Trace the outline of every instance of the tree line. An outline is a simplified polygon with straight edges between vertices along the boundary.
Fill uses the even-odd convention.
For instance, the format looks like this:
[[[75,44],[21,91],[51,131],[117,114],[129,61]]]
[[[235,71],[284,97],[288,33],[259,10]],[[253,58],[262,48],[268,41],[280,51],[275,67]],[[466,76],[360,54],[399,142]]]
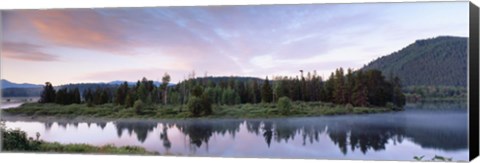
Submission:
[[[99,87],[95,89],[86,89],[80,97],[79,89],[61,89],[56,92],[51,83],[47,82],[40,100],[41,103],[56,103],[61,104],[86,103],[90,106],[111,103],[129,108],[134,107],[139,113],[143,107],[154,104],[186,105],[190,112],[195,116],[208,115],[212,113],[212,105],[226,105],[266,103],[277,102],[282,96],[294,101],[303,101],[308,102],[315,101],[328,102],[341,105],[348,105],[365,107],[372,106],[386,106],[390,104],[401,108],[405,103],[405,97],[402,91],[400,80],[396,77],[385,78],[379,70],[354,71],[350,68],[345,72],[343,68],[338,68],[326,81],[315,72],[304,75],[301,70],[301,75],[296,77],[276,76],[271,80],[267,77],[263,80],[254,78],[243,78],[239,80],[235,77],[222,78],[210,77],[196,77],[194,72],[189,74],[188,78],[173,86],[169,86],[170,75],[165,73],[162,79],[162,83],[158,86],[151,80],[144,78],[134,85],[130,85],[126,82],[116,87]]]

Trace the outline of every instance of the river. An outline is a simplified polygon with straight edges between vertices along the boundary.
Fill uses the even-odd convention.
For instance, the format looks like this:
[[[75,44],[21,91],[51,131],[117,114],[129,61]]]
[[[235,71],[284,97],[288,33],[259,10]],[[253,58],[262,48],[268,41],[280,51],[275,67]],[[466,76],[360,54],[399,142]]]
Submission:
[[[85,143],[95,145],[113,144],[118,146],[131,145],[141,146],[150,151],[156,151],[162,154],[168,154],[190,156],[277,158],[347,159],[376,160],[413,160],[414,156],[425,155],[428,160],[437,155],[450,157],[456,160],[468,160],[468,132],[467,121],[468,115],[466,103],[426,103],[424,104],[409,104],[405,107],[405,111],[386,113],[362,115],[350,115],[292,118],[260,119],[226,119],[172,120],[87,120],[80,121],[68,120],[36,120],[8,117],[2,117],[6,122],[7,128],[18,128],[27,132],[28,136],[35,138],[36,132],[40,133],[40,139],[51,142],[70,143]]]

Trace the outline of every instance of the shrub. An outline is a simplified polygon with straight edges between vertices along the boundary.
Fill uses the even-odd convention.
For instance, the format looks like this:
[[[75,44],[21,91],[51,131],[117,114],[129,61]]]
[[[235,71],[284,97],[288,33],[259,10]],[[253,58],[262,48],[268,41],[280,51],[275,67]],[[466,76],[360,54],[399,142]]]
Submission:
[[[15,151],[24,151],[37,150],[39,146],[40,142],[41,141],[35,140],[32,139],[34,138],[28,138],[25,132],[18,129],[13,130],[11,129],[6,129],[6,128],[3,122],[0,122],[0,127],[2,150]]]
[[[189,110],[192,114],[192,115],[196,117],[201,115],[203,104],[202,99],[198,97],[192,96],[189,100],[187,104]]]
[[[18,130],[6,130],[2,131],[2,145],[3,145],[2,149],[5,150],[15,151],[28,150],[30,149],[30,144],[25,132]]]
[[[395,105],[393,103],[389,102],[387,103],[386,103],[385,107],[389,108],[390,109],[395,109]]]
[[[135,112],[138,114],[140,114],[144,106],[142,105],[144,105],[142,101],[140,100],[136,100],[133,107],[134,107]]]
[[[353,112],[354,107],[353,106],[353,105],[349,103],[345,106],[348,112]]]
[[[285,115],[289,114],[292,109],[292,107],[291,100],[287,97],[283,97],[279,98],[279,99],[277,103],[277,107],[279,110],[281,114]]]
[[[212,101],[209,96],[209,95],[204,93],[202,96],[202,110],[205,116],[206,115],[210,115],[212,112]]]

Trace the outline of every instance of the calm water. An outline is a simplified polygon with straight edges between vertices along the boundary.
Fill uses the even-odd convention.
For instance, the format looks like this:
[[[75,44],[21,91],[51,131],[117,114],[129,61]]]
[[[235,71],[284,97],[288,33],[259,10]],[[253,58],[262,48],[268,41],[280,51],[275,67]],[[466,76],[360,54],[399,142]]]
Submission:
[[[150,151],[173,154],[199,156],[252,157],[281,158],[351,159],[384,160],[413,160],[413,156],[426,155],[426,159],[437,155],[451,157],[455,160],[468,160],[467,125],[467,113],[466,104],[437,104],[414,105],[409,104],[403,112],[362,115],[355,115],[301,118],[238,120],[234,119],[208,120],[135,121],[130,120],[104,121],[99,120],[87,122],[83,121],[78,122],[62,120],[58,121],[43,121],[21,120],[10,117],[2,117],[6,122],[7,128],[19,128],[27,132],[30,137],[35,137],[36,131],[41,134],[40,139],[53,142],[68,143],[85,143],[95,145],[113,144],[118,146],[129,145],[141,146]]]

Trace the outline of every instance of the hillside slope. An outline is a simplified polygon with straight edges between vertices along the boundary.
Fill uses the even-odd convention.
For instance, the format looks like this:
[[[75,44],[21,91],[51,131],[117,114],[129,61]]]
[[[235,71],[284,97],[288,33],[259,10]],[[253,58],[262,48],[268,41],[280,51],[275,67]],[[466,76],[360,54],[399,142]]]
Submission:
[[[369,64],[362,68],[363,70],[374,69],[380,70],[387,76],[392,75],[397,76],[401,79],[403,86],[455,86],[466,87],[467,83],[467,50],[468,38],[463,37],[442,36],[434,38],[419,40],[398,51],[386,56],[381,57],[369,63]]]

